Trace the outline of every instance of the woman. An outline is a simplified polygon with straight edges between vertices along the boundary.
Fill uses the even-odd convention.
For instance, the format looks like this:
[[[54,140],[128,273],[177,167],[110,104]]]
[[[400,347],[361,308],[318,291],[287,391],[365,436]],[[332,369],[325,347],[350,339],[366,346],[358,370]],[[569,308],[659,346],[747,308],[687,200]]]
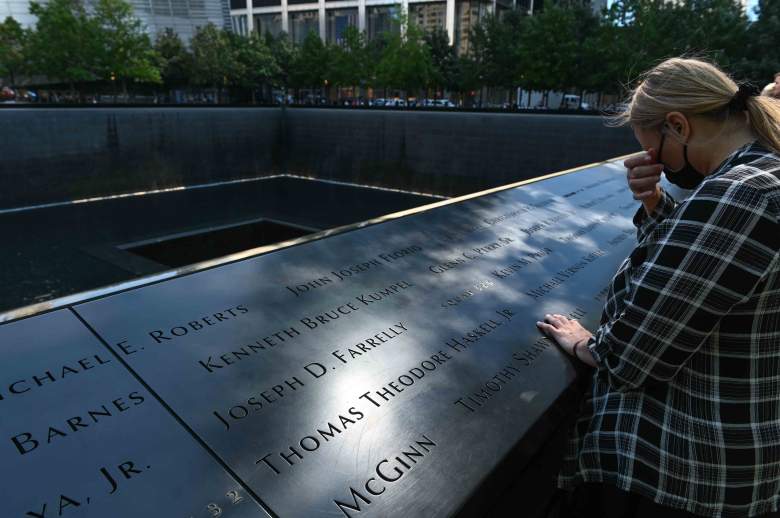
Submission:
[[[579,487],[577,494],[585,498],[588,516],[696,516],[723,517],[779,516],[780,490],[780,264],[780,103],[735,82],[714,66],[698,60],[673,58],[648,71],[632,94],[625,112],[617,117],[618,124],[630,124],[645,153],[625,161],[629,186],[642,205],[634,219],[638,234],[638,245],[613,277],[599,328],[592,334],[563,315],[547,315],[537,326],[576,359],[596,368],[591,389],[571,439],[558,484],[565,489]],[[687,200],[677,203],[657,185],[662,171],[670,182],[695,191]]]

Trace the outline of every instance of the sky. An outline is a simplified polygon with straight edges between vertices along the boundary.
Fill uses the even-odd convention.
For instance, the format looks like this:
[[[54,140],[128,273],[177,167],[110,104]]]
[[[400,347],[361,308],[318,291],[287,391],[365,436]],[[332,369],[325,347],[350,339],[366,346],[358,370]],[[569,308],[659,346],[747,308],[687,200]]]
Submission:
[[[757,5],[758,4],[758,0],[748,0],[747,3],[747,9],[748,17],[752,20],[756,19],[755,18],[754,9]],[[608,2],[610,5],[613,1],[609,0]]]
[[[758,0],[748,0],[747,5],[747,7],[748,15],[750,19],[755,19],[754,9],[756,6],[758,2]]]

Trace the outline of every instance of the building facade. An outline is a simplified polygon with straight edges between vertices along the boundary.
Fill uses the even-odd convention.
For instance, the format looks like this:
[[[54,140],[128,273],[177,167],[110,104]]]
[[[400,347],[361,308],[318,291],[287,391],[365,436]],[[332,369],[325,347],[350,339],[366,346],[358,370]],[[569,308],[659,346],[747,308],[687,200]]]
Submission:
[[[19,24],[26,28],[28,28],[35,25],[36,19],[29,11],[29,0],[0,0],[0,21],[4,20],[8,17],[15,19]]]
[[[160,32],[167,28],[172,28],[181,36],[184,41],[189,42],[197,27],[212,23],[221,28],[230,29],[230,13],[228,0],[128,0],[133,7],[135,15],[142,21],[153,38]],[[34,27],[36,19],[29,11],[29,0],[0,0],[0,21],[9,16],[15,19],[24,27]],[[37,0],[45,5],[46,0]]]
[[[253,31],[277,35],[282,32],[288,33],[294,42],[301,43],[310,30],[316,32],[325,42],[339,42],[347,26],[355,26],[370,39],[376,38],[384,32],[398,29],[395,21],[402,11],[408,13],[409,22],[428,30],[441,29],[447,31],[451,43],[465,50],[468,46],[468,37],[471,27],[488,14],[517,5],[516,0],[311,0],[230,0],[230,9],[233,31],[246,35]]]
[[[224,29],[230,29],[230,16],[228,0],[128,0],[134,8],[135,15],[146,25],[148,31],[153,37],[167,28],[172,28],[186,42],[190,41],[197,28],[210,23]]]
[[[393,22],[402,11],[408,13],[409,22],[427,30],[442,29],[448,33],[450,41],[460,53],[468,52],[471,29],[487,16],[505,9],[517,8],[532,13],[540,11],[545,0],[230,0],[230,8],[232,27],[235,32],[246,36],[253,31],[277,35],[282,32],[288,33],[294,42],[301,43],[309,31],[315,31],[325,42],[336,42],[340,40],[346,27],[355,26],[371,39],[397,27]],[[598,11],[607,6],[607,0],[578,0]]]

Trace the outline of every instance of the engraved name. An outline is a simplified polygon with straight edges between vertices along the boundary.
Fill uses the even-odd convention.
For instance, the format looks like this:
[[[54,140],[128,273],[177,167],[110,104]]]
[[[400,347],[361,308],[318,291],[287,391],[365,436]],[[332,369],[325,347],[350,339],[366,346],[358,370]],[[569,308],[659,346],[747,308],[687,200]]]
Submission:
[[[188,323],[175,326],[169,329],[149,331],[148,334],[157,344],[175,339],[177,337],[185,336],[192,332],[197,332],[202,330],[207,327],[217,325],[221,322],[233,319],[245,314],[250,310],[244,305],[238,305],[234,307],[226,309],[220,312],[216,312],[211,315],[201,317]]]
[[[356,489],[350,485],[349,490],[349,496],[346,502],[335,499],[333,501],[337,508],[348,518],[352,516],[351,512],[358,513],[365,511],[375,498],[384,493],[389,485],[399,480],[425,458],[430,455],[437,444],[425,434],[420,434],[420,438],[407,446],[397,455],[393,458],[385,458],[377,463],[370,477]]]

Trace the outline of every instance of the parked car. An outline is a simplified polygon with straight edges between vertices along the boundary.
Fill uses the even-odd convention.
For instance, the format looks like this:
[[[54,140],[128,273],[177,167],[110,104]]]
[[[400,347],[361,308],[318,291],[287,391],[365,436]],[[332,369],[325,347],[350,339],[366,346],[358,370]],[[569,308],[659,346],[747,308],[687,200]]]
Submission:
[[[561,108],[575,110],[579,109],[586,110],[590,110],[591,108],[590,104],[586,102],[580,102],[581,99],[579,95],[568,94],[564,96]]]
[[[16,97],[14,90],[9,87],[3,87],[0,91],[0,102],[14,101]]]
[[[434,101],[434,106],[444,108],[454,108],[457,106],[448,99],[437,99],[435,100]]]
[[[274,100],[275,104],[285,104],[291,105],[289,104],[294,104],[294,100],[292,95],[287,95],[286,98],[286,104],[285,102],[285,96],[281,95],[282,94],[278,94],[274,96]]]
[[[370,102],[370,106],[382,107],[386,105],[386,100],[383,98],[377,98],[379,99],[374,99]]]

